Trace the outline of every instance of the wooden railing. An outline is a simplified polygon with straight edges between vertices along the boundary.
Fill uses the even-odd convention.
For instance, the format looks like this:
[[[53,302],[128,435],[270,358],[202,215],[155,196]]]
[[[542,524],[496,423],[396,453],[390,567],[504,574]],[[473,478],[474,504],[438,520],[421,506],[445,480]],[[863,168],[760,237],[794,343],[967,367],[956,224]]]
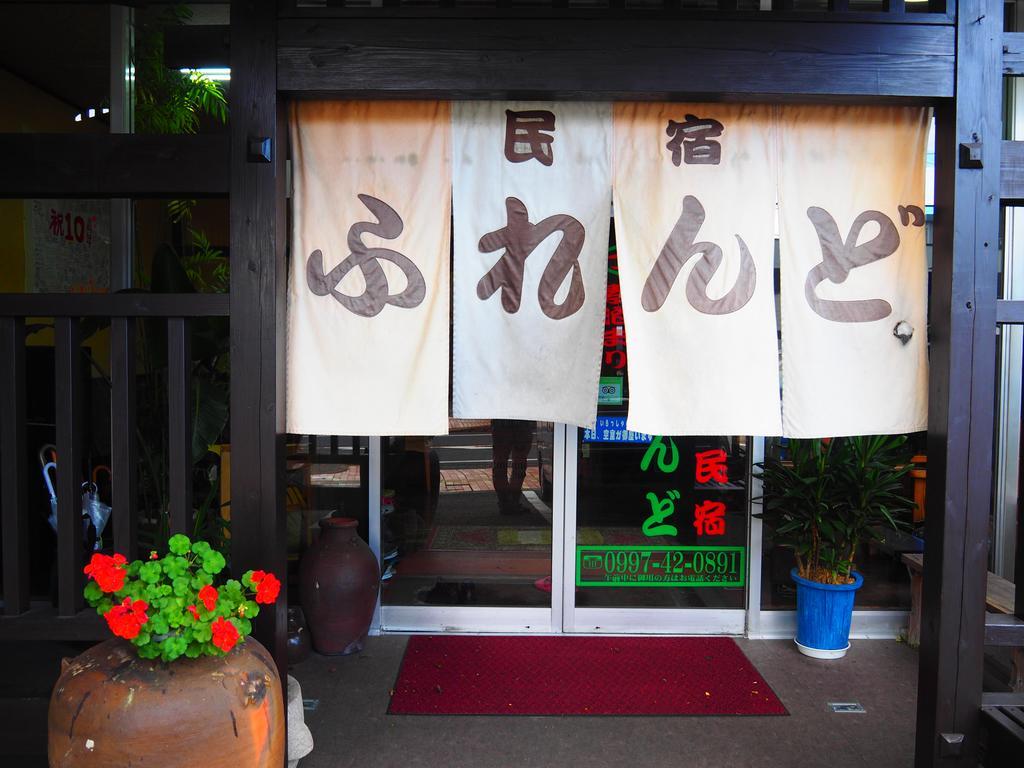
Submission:
[[[82,349],[81,318],[110,317],[112,514],[110,520],[114,549],[134,558],[137,547],[137,495],[136,320],[166,319],[168,379],[168,467],[171,532],[191,531],[192,501],[190,318],[229,315],[229,297],[222,294],[174,294],[154,295],[134,293],[101,295],[29,294],[0,295],[0,356],[5,361],[0,372],[0,441],[3,539],[4,613],[13,617],[30,610],[28,532],[30,524],[26,435],[26,317],[54,318],[57,476],[57,550],[56,554],[57,616],[74,616],[81,612],[84,556],[81,499],[84,464]]]
[[[137,485],[136,327],[139,320],[165,320],[168,356],[168,436],[169,518],[172,531],[189,530],[192,508],[190,319],[230,315],[228,294],[157,294],[127,292],[104,294],[0,294],[0,522],[2,526],[3,608],[0,637],[89,637],[91,623],[60,621],[81,613],[84,557],[81,500],[85,452],[82,318],[110,319],[112,515],[109,524],[115,549],[132,557],[137,551]],[[137,196],[225,196],[229,187],[229,140],[227,136],[179,136],[0,134],[0,153],[9,160],[0,179],[0,197],[64,197],[123,198]],[[32,524],[27,458],[26,395],[29,384],[26,363],[26,318],[53,318],[55,366],[55,442],[58,458],[57,480],[56,607],[31,602],[29,529]]]

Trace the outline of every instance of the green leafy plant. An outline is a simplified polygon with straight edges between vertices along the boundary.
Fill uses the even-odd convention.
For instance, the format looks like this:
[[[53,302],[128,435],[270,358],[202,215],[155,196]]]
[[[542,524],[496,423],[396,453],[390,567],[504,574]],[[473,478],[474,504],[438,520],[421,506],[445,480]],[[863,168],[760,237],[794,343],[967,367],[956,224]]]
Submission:
[[[229,273],[228,260],[222,250],[213,246],[204,232],[193,228],[188,228],[192,247],[190,252],[183,255],[179,261],[196,291],[226,293],[229,286]]]
[[[95,553],[84,571],[90,578],[83,592],[89,605],[105,618],[112,632],[135,646],[140,657],[170,662],[180,657],[219,656],[229,652],[251,632],[251,622],[259,613],[259,604],[273,604],[279,596],[280,582],[274,575],[263,571],[247,571],[240,580],[228,579],[218,587],[213,582],[227,565],[223,554],[204,541],[193,541],[179,533],[169,538],[167,554],[161,558],[156,551],[151,552],[148,561],[136,560],[129,564],[124,556]]]
[[[857,554],[863,542],[880,539],[883,530],[908,528],[907,516],[915,503],[903,495],[902,479],[911,470],[905,436],[857,436],[831,439],[790,440],[788,460],[773,459],[757,465],[763,488],[763,509],[754,516],[763,519],[773,542],[794,552],[798,574],[803,578],[827,584],[851,584]]]
[[[194,318],[191,325],[191,449],[194,496],[191,536],[206,539],[227,552],[230,542],[226,535],[227,521],[221,516],[219,458],[210,449],[221,441],[229,419],[229,331],[227,318]],[[136,432],[140,462],[139,469],[140,517],[138,530],[140,547],[164,547],[170,533],[169,517],[170,489],[167,450],[169,436],[167,418],[168,406],[166,324],[159,320],[139,320],[138,325],[138,359],[141,371],[137,387],[138,402]],[[173,249],[166,245],[158,248],[153,260],[151,291],[155,293],[194,293],[196,289],[185,267]],[[82,348],[93,369],[108,387],[112,387],[110,374],[87,348]],[[86,319],[82,323],[83,335],[86,339],[109,325],[109,319]],[[34,332],[53,325],[39,324]]]
[[[221,84],[198,71],[183,72],[164,66],[165,39],[163,30],[165,26],[186,23],[192,18],[192,10],[181,4],[162,9],[151,21],[143,21],[135,26],[137,54],[134,59],[135,75],[135,118],[136,130],[143,133],[172,134],[195,134],[199,128],[201,116],[205,114],[221,122],[227,122],[228,106]]]
[[[133,63],[135,71],[135,91],[134,118],[136,132],[150,134],[196,134],[205,116],[217,123],[227,123],[229,114],[225,90],[222,84],[196,69],[185,72],[165,66],[165,27],[188,23],[194,14],[187,5],[177,4],[143,15],[135,26],[136,45]],[[188,226],[189,242],[182,236],[179,250],[198,290],[227,291],[227,261],[222,252],[212,248],[203,231]],[[169,200],[167,207],[170,222],[175,225],[190,225],[196,199]],[[212,273],[213,279],[209,286],[203,283]]]
[[[218,457],[210,452],[210,446],[220,442],[229,419],[229,330],[226,318],[194,318],[191,324],[192,451],[194,498],[192,537],[207,539],[226,550],[225,522],[220,515],[220,478]],[[144,321],[139,323],[139,346],[142,375],[138,393],[141,467],[140,490],[148,517],[139,527],[140,540],[153,547],[162,546],[169,534],[170,479],[167,468],[168,426],[166,327],[162,321]],[[161,246],[153,258],[151,290],[155,293],[194,293],[197,289],[187,267],[170,246]]]

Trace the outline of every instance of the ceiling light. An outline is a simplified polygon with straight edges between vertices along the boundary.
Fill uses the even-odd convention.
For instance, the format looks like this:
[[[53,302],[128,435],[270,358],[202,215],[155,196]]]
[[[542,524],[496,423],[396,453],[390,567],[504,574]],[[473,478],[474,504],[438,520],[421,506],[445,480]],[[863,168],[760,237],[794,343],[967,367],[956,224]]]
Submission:
[[[186,74],[197,73],[206,77],[211,80],[222,82],[230,81],[230,67],[202,67],[200,68],[181,68],[179,72]]]

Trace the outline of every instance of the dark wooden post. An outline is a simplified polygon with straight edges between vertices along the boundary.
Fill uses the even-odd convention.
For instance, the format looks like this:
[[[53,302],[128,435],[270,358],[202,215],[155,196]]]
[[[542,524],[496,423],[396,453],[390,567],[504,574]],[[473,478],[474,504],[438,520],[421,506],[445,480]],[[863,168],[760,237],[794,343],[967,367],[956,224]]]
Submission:
[[[978,762],[978,731],[984,649],[988,527],[992,488],[992,446],[994,425],[996,329],[995,314],[999,251],[999,198],[1002,79],[1002,0],[960,0],[958,11],[956,98],[937,109],[935,230],[930,325],[930,396],[927,498],[939,501],[927,516],[915,766],[976,766]]]
[[[5,615],[15,615],[29,609],[29,552],[26,474],[26,447],[25,417],[26,403],[25,332],[24,318],[0,318],[0,359],[4,359],[4,369],[0,378],[0,492],[0,521],[3,527],[3,594]]]
[[[83,536],[81,509],[83,450],[83,391],[82,383],[80,323],[77,318],[59,317],[55,319],[56,388],[57,506],[57,549],[58,613],[62,616],[75,616],[85,604],[82,592],[83,578]]]
[[[231,155],[230,213],[231,305],[231,462],[232,565],[237,576],[253,567],[272,571],[285,580],[287,564],[284,508],[285,424],[284,420],[285,234],[285,181],[286,129],[277,98],[276,3],[253,0],[234,0],[231,5],[231,74],[230,105]],[[255,635],[273,654],[285,679],[286,599],[283,592],[274,609],[264,608],[255,626]]]
[[[136,434],[136,319],[131,317],[113,317],[111,323],[111,435],[113,512],[111,521],[115,550],[132,560],[137,556],[136,526],[137,506],[137,474],[138,448]]]
[[[167,320],[168,394],[168,443],[170,492],[169,519],[171,534],[191,534],[193,526],[192,428],[191,375],[191,341],[189,319],[182,317],[174,317]]]

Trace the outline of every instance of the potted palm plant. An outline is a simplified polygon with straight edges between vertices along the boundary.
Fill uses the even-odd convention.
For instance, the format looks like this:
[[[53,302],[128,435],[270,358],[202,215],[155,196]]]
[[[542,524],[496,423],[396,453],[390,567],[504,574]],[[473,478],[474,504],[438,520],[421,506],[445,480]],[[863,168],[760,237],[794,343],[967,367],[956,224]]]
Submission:
[[[849,647],[849,633],[856,590],[863,584],[863,576],[856,570],[856,559],[864,543],[881,539],[886,530],[906,528],[913,501],[903,496],[903,477],[911,470],[905,436],[860,436],[829,439],[791,439],[786,460],[772,459],[758,465],[764,507],[756,516],[763,520],[773,543],[793,551],[797,565],[790,573],[797,586],[797,646],[802,653],[819,659],[842,658]]]

